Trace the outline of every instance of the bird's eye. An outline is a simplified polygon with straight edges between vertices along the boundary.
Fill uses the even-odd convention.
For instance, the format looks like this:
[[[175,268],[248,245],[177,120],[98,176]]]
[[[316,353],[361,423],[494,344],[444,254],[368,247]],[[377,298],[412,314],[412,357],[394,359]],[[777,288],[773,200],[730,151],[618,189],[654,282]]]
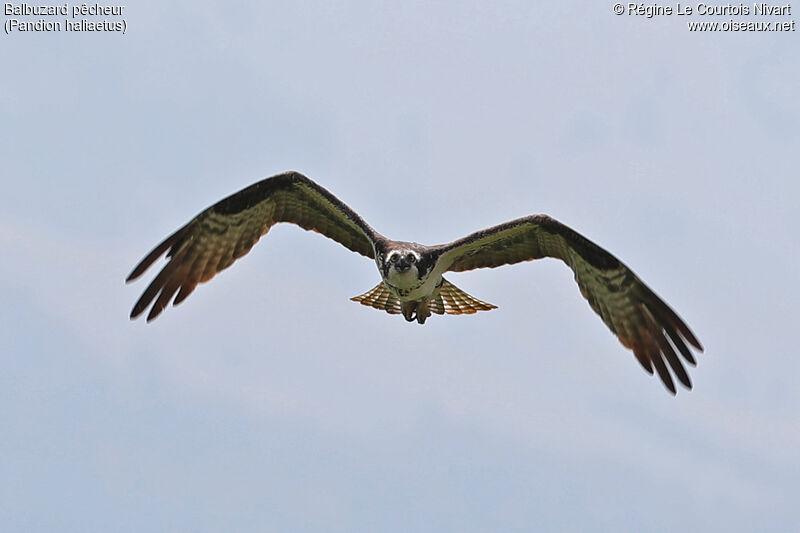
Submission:
[[[413,263],[416,261],[416,257],[412,254],[408,254],[407,259],[407,260],[409,263]]]
[[[393,263],[397,262],[399,256],[396,254],[391,254],[389,258],[390,262]]]

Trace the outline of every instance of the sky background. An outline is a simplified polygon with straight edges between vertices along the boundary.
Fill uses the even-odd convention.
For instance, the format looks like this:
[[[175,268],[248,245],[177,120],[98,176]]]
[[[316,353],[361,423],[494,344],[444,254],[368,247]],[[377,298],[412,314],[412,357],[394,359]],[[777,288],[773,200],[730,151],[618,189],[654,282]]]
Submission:
[[[0,518],[4,531],[220,531],[301,532],[664,531],[787,532],[798,526],[797,489],[800,478],[800,360],[797,356],[800,126],[799,33],[689,33],[686,20],[793,20],[788,17],[615,16],[610,2],[315,2],[254,4],[197,2],[138,2],[125,8],[126,33],[4,33],[0,38],[0,158],[4,192],[0,217]],[[359,212],[375,229],[393,238],[435,244],[523,215],[547,212],[619,256],[684,318],[706,347],[691,375],[696,388],[673,397],[624,350],[581,297],[566,266],[553,260],[449,276],[457,287],[500,308],[473,316],[433,316],[423,327],[348,301],[380,280],[373,263],[326,239],[287,225],[277,226],[243,259],[153,323],[128,320],[129,310],[154,274],[127,286],[123,279],[150,249],[204,208],[252,182],[290,168],[306,173]]]

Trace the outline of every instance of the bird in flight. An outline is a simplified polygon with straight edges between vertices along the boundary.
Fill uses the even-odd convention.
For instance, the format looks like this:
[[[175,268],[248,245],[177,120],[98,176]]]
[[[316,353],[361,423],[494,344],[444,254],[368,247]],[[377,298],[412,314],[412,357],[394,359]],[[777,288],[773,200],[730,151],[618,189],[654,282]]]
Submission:
[[[667,365],[681,384],[691,390],[691,382],[680,356],[693,366],[696,362],[689,345],[702,353],[702,345],[678,315],[615,256],[565,225],[546,215],[531,215],[478,231],[448,244],[430,246],[388,239],[374,230],[354,211],[317,183],[297,172],[285,172],[258,182],[225,198],[203,211],[154,248],[131,272],[126,282],[136,279],[166,252],[168,262],[150,283],[132,309],[130,318],[136,318],[150,308],[146,321],[154,320],[172,301],[175,306],[188,297],[199,283],[206,282],[244,255],[277,222],[288,222],[319,233],[362,255],[375,261],[382,280],[373,288],[351,300],[423,324],[433,314],[467,314],[494,309],[493,305],[474,298],[444,279],[443,273],[495,267],[548,257],[559,259],[571,268],[581,293],[623,346],[630,349],[644,369],[651,375],[655,370],[668,390],[676,394],[675,385]]]

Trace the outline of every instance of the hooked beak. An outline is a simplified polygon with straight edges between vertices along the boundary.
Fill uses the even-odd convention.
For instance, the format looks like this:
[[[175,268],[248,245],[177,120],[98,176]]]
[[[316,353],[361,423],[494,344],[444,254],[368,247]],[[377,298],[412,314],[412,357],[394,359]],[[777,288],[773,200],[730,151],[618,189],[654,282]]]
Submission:
[[[410,268],[410,264],[405,258],[402,257],[395,263],[394,267],[398,272],[402,273],[406,271]]]

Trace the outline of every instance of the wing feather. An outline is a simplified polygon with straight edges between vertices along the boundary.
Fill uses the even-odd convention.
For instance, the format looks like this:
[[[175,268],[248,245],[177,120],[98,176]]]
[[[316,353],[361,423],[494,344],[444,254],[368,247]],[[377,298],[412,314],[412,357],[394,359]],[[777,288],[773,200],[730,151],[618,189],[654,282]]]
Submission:
[[[275,223],[286,222],[295,224],[306,230],[315,231],[366,257],[374,258],[373,242],[380,236],[357,214],[332,194],[308,178],[296,172],[286,172],[258,182],[218,202],[201,213],[154,248],[133,270],[125,281],[130,282],[140,276],[165,253],[169,261],[150,283],[132,309],[131,318],[139,316],[152,304],[147,320],[153,320],[167,307],[174,296],[175,306],[191,294],[199,283],[205,282],[246,254],[253,246]]]
[[[678,380],[687,388],[691,389],[691,381],[676,351],[692,366],[696,361],[687,343],[702,353],[702,345],[678,315],[626,266],[609,252],[565,225],[545,215],[533,215],[479,231],[455,242],[437,247],[445,271],[463,271],[479,268],[489,268],[547,257],[560,259],[571,268],[582,295],[624,346],[632,350],[642,367],[650,374],[655,370],[666,387],[674,394],[675,386],[667,365]]]

